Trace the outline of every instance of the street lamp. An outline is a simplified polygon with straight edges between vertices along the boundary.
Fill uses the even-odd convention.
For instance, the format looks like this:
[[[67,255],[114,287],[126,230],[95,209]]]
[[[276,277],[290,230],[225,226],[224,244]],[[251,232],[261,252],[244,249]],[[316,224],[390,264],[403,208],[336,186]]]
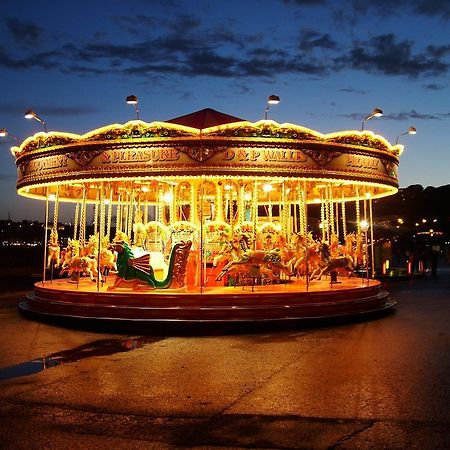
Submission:
[[[363,120],[362,125],[361,131],[363,131],[364,130],[365,122],[375,117],[380,117],[383,115],[383,111],[379,108],[374,108],[371,114],[369,115]]]
[[[47,130],[45,121],[37,115],[34,111],[30,110],[29,110],[25,112],[25,118],[28,119],[34,119],[41,123],[44,127],[45,134],[46,132],[47,134]]]
[[[397,136],[396,140],[396,144],[397,146],[400,137],[408,134],[415,135],[417,131],[415,127],[409,127],[408,131],[407,131],[403,133],[398,136]]]
[[[130,95],[126,97],[126,103],[134,106],[136,112],[137,120],[139,120],[139,115],[138,100],[137,96],[133,95]]]
[[[19,138],[17,136],[9,134],[7,130],[8,129],[2,128],[4,129],[0,129],[0,137],[8,137],[8,136],[16,140],[17,144],[19,144]]]
[[[0,137],[8,137],[8,136],[12,138],[16,141],[17,147],[19,147],[19,139],[17,136],[9,134],[7,130],[8,129],[2,128],[4,129],[0,129]],[[15,158],[15,153],[17,153],[13,150],[14,148],[14,147],[10,150],[12,154]]]
[[[280,101],[280,97],[276,95],[270,95],[268,98],[268,104],[265,110],[265,120],[267,120],[268,112],[271,105],[275,105],[279,103]]]

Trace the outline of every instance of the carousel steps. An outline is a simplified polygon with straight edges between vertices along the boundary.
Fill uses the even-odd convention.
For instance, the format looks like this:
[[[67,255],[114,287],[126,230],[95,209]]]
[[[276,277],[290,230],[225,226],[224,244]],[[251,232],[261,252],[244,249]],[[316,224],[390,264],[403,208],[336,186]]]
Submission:
[[[371,288],[355,290],[297,293],[299,292],[257,295],[227,295],[215,296],[196,294],[174,296],[161,294],[135,294],[85,293],[67,293],[58,297],[57,293],[53,292],[49,295],[49,290],[38,289],[28,295],[25,301],[19,306],[24,311],[42,315],[92,319],[129,321],[180,322],[236,322],[277,321],[331,317],[360,314],[389,308],[396,304],[389,297],[388,293],[378,285]]]

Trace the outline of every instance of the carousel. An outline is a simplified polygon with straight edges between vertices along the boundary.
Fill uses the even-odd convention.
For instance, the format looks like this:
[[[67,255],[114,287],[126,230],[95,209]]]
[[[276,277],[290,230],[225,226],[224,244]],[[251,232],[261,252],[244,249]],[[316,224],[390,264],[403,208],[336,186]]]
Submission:
[[[39,132],[12,149],[18,172],[17,190],[19,195],[42,201],[46,216],[42,278],[20,306],[22,310],[40,315],[92,319],[155,322],[226,322],[283,321],[359,314],[391,308],[395,304],[374,277],[372,201],[398,192],[397,170],[403,145],[391,145],[386,139],[369,131],[343,131],[325,134],[293,124],[263,120],[253,123],[209,109],[163,122],[131,121],[125,124],[114,124],[79,135],[62,132]],[[68,204],[73,214],[73,235],[64,246],[58,235],[58,215],[61,204]],[[312,210],[320,218],[311,221]]]

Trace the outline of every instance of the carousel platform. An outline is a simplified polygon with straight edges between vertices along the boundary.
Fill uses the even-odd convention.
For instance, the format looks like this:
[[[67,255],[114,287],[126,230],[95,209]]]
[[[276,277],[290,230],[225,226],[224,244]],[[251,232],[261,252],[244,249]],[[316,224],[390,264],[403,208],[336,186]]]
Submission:
[[[148,290],[133,291],[129,289],[118,289],[108,292],[108,285],[97,288],[96,284],[87,279],[82,279],[78,285],[71,283],[64,279],[36,283],[34,289],[19,306],[23,312],[49,317],[63,317],[84,320],[92,319],[106,321],[165,323],[191,323],[277,322],[350,316],[386,310],[393,307],[395,303],[384,289],[379,281],[354,278],[331,284],[329,281],[313,281],[307,290],[304,281],[295,281],[287,284],[227,287],[216,286],[205,288],[201,294],[199,290],[189,291],[185,288],[177,290]]]

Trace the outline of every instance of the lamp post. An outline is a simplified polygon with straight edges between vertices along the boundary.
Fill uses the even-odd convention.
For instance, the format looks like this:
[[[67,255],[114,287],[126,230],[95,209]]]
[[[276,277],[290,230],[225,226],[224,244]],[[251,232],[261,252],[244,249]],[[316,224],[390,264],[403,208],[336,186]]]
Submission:
[[[139,115],[138,100],[137,96],[133,95],[130,95],[126,97],[126,103],[134,106],[137,118],[138,121],[140,119]]]
[[[270,95],[267,102],[268,104],[265,110],[265,120],[267,120],[268,116],[268,112],[271,105],[275,105],[279,103],[280,101],[280,97],[276,95]]]
[[[47,131],[46,122],[41,118],[33,111],[31,110],[29,110],[25,112],[25,118],[28,119],[34,119],[41,123],[43,125],[45,133],[47,133]]]
[[[0,137],[8,137],[8,136],[14,139],[17,143],[18,146],[19,144],[19,138],[17,136],[9,134],[7,129],[3,128],[4,129],[0,129]]]
[[[408,134],[415,135],[417,131],[415,127],[409,127],[408,131],[407,131],[403,133],[398,136],[397,136],[396,140],[396,144],[397,146],[400,137]]]
[[[383,111],[379,108],[374,108],[371,114],[369,115],[363,120],[361,130],[362,131],[364,130],[365,122],[375,117],[379,117],[383,116]]]
[[[4,129],[0,129],[0,137],[9,137],[13,138],[16,142],[16,146],[19,147],[19,139],[17,136],[9,134],[7,130],[8,129],[2,128]],[[13,146],[10,150],[13,156],[15,157],[15,153],[14,148]]]

